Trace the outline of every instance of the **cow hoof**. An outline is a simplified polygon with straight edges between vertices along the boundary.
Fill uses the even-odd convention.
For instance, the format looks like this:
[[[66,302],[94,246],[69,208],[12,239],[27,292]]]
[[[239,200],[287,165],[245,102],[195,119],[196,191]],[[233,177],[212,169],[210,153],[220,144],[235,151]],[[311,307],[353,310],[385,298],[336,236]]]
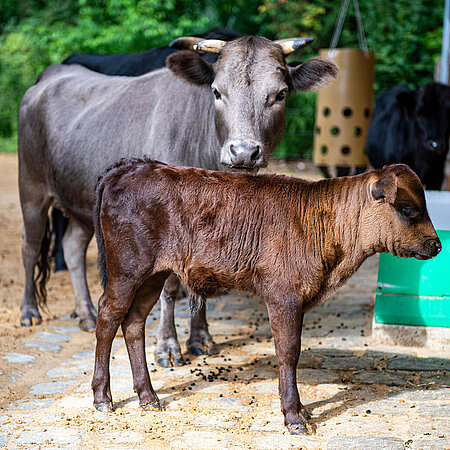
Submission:
[[[181,354],[182,353],[177,353],[179,354],[174,355],[173,360],[173,365],[176,366],[183,366],[185,363],[183,358]]]
[[[87,332],[91,332],[95,331],[96,327],[96,321],[92,319],[82,319],[84,320],[80,320],[79,325],[80,329],[83,331]]]
[[[161,411],[161,406],[158,400],[154,402],[148,402],[140,405],[141,408],[145,411]]]
[[[112,413],[114,410],[112,401],[108,401],[106,402],[102,402],[95,404],[94,405],[97,411],[104,413]]]
[[[196,356],[203,355],[211,355],[213,352],[213,347],[212,343],[200,343],[196,342],[198,343],[189,344],[187,345],[187,349],[189,353]]]
[[[303,435],[308,434],[308,431],[306,425],[302,424],[288,424],[286,426],[290,433],[290,434],[295,435]]]
[[[170,359],[167,357],[157,357],[156,360],[157,365],[161,366],[162,367],[166,367],[164,368],[170,367]]]
[[[162,352],[156,353],[155,351],[155,358],[156,362],[159,366],[167,368],[167,367],[174,366],[181,366],[185,364],[184,360],[181,354],[182,353],[177,353],[174,355],[170,353]],[[173,356],[173,358],[170,357]]]
[[[41,324],[42,323],[42,319],[40,315],[38,316],[33,315],[33,316],[30,316],[22,317],[20,322],[22,327],[29,327],[33,326],[33,318],[34,316],[34,324],[37,325]]]

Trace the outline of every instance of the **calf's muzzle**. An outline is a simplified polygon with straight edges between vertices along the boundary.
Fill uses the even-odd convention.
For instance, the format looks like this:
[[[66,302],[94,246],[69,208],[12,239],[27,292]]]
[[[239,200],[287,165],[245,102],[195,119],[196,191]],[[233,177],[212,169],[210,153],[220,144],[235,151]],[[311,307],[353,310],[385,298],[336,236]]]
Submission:
[[[442,245],[438,237],[434,238],[432,238],[425,241],[423,248],[423,251],[417,252],[416,252],[414,256],[418,259],[424,260],[432,258],[436,256],[441,251],[442,247]]]

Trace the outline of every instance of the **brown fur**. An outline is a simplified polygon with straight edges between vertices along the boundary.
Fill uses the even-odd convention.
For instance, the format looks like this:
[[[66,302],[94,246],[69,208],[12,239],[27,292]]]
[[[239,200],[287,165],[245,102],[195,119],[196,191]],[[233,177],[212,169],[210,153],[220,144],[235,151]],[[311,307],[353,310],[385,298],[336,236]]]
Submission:
[[[300,331],[303,314],[322,301],[347,280],[369,255],[388,251],[397,256],[415,256],[423,259],[435,256],[440,251],[440,243],[427,212],[423,188],[417,176],[406,165],[395,165],[362,175],[314,182],[274,175],[233,174],[164,165],[150,161],[134,161],[122,164],[108,171],[100,181],[97,190],[96,222],[100,254],[104,253],[108,279],[99,307],[96,364],[93,382],[95,404],[111,401],[108,366],[110,347],[117,328],[121,323],[129,350],[141,336],[140,348],[144,348],[143,342],[145,318],[156,301],[166,276],[174,271],[194,296],[203,299],[214,296],[222,288],[248,291],[264,298],[267,305],[280,367],[280,395],[286,425],[294,432],[303,431],[306,423],[296,386],[295,372],[300,350]],[[143,352],[130,356],[136,388],[141,404],[158,402],[151,386]],[[416,213],[412,219],[404,215],[412,209]]]

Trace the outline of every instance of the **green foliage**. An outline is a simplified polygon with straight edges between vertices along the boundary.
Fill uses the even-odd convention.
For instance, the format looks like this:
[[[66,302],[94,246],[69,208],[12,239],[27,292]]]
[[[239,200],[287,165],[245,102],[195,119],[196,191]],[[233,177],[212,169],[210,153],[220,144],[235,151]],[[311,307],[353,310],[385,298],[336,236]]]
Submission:
[[[302,59],[317,54],[319,48],[328,48],[341,3],[328,0],[197,0],[22,0],[3,0],[0,6],[0,136],[13,136],[16,131],[16,116],[20,100],[27,88],[33,84],[39,72],[49,64],[59,63],[72,52],[96,52],[105,53],[138,52],[154,46],[166,45],[177,36],[194,34],[219,26],[231,28],[244,33],[264,35],[273,39],[299,35],[316,37],[314,44],[303,51]],[[443,0],[360,0],[360,7],[369,47],[376,52],[376,93],[403,81],[414,87],[431,81],[435,62],[440,57],[443,9]],[[288,99],[286,136],[276,155],[283,158],[307,156],[311,153],[314,116],[315,93],[293,95]],[[339,47],[354,47],[358,45],[354,12],[351,1]],[[0,141],[0,151],[4,146],[4,141]]]

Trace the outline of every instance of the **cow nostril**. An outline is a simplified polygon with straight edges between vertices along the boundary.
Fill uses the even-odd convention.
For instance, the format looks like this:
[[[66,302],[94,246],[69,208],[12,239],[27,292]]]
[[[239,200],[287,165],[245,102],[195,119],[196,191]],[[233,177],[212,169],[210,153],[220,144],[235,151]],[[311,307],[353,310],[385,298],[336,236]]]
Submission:
[[[256,161],[260,158],[262,151],[260,146],[256,146],[254,151],[252,152],[251,156],[251,160],[255,162]]]
[[[237,154],[237,153],[236,149],[234,145],[230,145],[230,149],[231,159],[234,160],[236,158]]]

